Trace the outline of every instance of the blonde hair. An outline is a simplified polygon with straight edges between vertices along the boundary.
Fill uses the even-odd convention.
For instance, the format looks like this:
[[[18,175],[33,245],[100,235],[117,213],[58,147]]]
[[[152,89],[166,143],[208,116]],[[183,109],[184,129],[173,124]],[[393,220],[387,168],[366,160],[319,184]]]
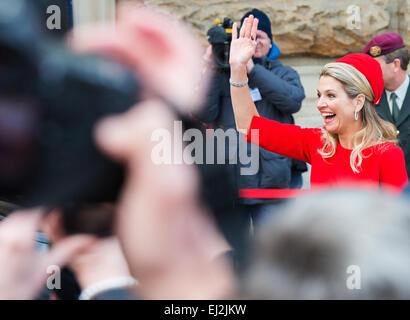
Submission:
[[[364,94],[365,98],[365,102],[363,107],[359,114],[361,120],[363,125],[361,129],[353,135],[353,149],[350,158],[350,165],[354,173],[358,173],[363,159],[362,151],[371,146],[386,142],[391,142],[397,145],[397,130],[395,126],[379,117],[372,103],[374,96],[371,86],[365,76],[355,68],[345,63],[329,63],[324,66],[319,76],[330,76],[341,82],[347,95],[352,99],[360,94]],[[324,142],[324,146],[317,152],[324,158],[331,158],[335,153],[338,140],[338,136],[325,130],[322,138]]]

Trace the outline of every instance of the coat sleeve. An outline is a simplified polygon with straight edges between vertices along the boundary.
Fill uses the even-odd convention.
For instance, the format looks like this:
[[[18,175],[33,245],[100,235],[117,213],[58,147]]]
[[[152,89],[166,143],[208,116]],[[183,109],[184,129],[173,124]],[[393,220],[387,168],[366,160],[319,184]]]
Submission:
[[[283,124],[276,121],[261,117],[254,116],[252,120],[250,129],[246,138],[248,142],[254,143],[267,150],[284,156],[311,163],[312,156],[312,152],[316,152],[320,144],[321,134],[320,129],[304,129],[296,125],[288,124]]]
[[[249,75],[250,82],[256,86],[265,100],[266,100],[281,112],[290,114],[298,112],[300,110],[302,102],[305,97],[304,89],[301,83],[298,73],[290,67],[281,66],[279,70],[275,73],[275,69],[271,70],[266,69],[261,64],[256,64]]]
[[[385,151],[383,154],[380,171],[380,183],[384,186],[395,191],[399,192],[403,191],[408,184],[408,179],[405,164],[405,160],[403,151],[398,147],[394,146]]]

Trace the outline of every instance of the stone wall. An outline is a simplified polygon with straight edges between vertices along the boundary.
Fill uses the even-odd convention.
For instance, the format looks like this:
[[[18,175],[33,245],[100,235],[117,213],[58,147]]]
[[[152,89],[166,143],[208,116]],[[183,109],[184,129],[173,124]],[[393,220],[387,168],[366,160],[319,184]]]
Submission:
[[[205,33],[214,23],[215,19],[228,16],[239,22],[243,14],[255,7],[267,13],[272,22],[272,32],[275,40],[282,51],[283,56],[299,55],[317,57],[334,57],[343,55],[350,52],[356,52],[362,48],[372,36],[385,32],[399,32],[405,39],[406,43],[410,48],[410,0],[350,0],[346,1],[338,0],[255,0],[251,1],[229,0],[145,0],[146,4],[156,5],[170,10],[193,25],[205,41]]]

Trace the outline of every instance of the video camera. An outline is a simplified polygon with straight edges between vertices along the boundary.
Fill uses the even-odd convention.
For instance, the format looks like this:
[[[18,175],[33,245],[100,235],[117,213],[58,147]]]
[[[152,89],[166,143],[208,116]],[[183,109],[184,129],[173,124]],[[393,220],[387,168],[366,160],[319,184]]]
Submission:
[[[215,61],[217,71],[228,71],[230,67],[229,62],[230,48],[232,37],[232,28],[233,22],[231,18],[225,17],[222,24],[220,20],[217,20],[217,25],[209,29],[207,33],[207,37],[208,41],[212,46],[212,50]]]

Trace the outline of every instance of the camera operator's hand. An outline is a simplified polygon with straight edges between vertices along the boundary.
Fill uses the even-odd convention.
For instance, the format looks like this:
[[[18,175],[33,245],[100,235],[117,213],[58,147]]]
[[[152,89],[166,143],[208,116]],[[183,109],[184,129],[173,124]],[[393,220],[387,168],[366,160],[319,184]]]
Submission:
[[[197,40],[188,28],[168,14],[156,10],[127,3],[119,5],[116,25],[92,25],[74,30],[71,44],[77,51],[85,53],[96,53],[105,54],[130,66],[134,69],[145,87],[145,94],[158,95],[187,111],[196,111],[201,104],[202,98],[205,93],[202,86],[197,86],[201,79],[201,48]]]
[[[258,20],[251,15],[245,19],[238,36],[237,24],[235,23],[233,24],[232,33],[232,39],[230,53],[230,63],[231,69],[244,68],[255,53],[257,43],[256,40],[256,36],[258,25]]]
[[[204,73],[208,70],[212,68],[214,65],[214,59],[212,51],[212,45],[209,45],[206,49],[204,55],[203,53],[202,68],[202,73]]]
[[[255,65],[252,59],[250,59],[247,64],[246,67],[248,76],[251,73]]]
[[[35,233],[38,229],[42,218],[42,214],[41,210],[27,210],[15,212],[0,223],[0,264],[2,268],[0,280],[0,299],[34,299],[44,285],[49,274],[47,274],[47,268],[52,265],[63,265],[75,254],[87,248],[93,244],[95,240],[92,236],[79,235],[73,236],[55,244],[51,250],[45,253],[36,251],[35,244]]]
[[[148,100],[131,109],[125,114],[109,118],[97,128],[96,135],[98,143],[109,156],[125,163],[128,169],[127,178],[118,206],[116,225],[118,235],[133,276],[140,282],[138,296],[147,299],[218,299],[230,297],[232,287],[233,276],[227,260],[217,258],[229,248],[204,210],[200,207],[198,197],[199,178],[195,167],[184,164],[155,164],[152,158],[152,150],[156,142],[152,141],[152,133],[159,128],[170,133],[172,142],[174,116],[165,104]],[[179,152],[174,147],[172,153]]]

